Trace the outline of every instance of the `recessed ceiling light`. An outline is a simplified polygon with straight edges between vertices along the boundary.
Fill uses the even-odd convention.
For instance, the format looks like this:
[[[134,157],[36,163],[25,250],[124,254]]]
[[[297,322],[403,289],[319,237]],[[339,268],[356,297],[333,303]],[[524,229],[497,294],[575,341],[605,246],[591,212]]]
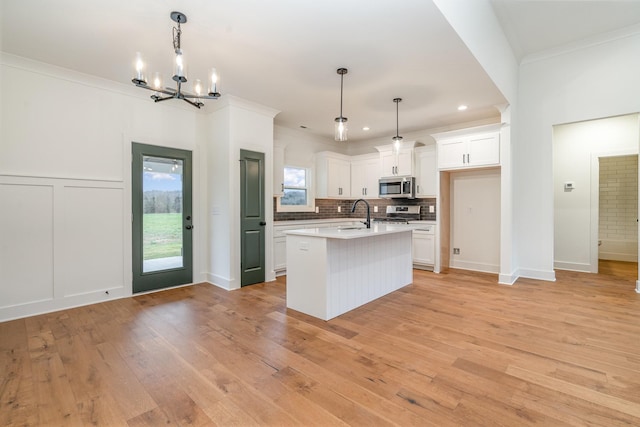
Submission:
[[[466,105],[461,105],[457,107],[458,111],[464,111],[469,107]]]
[[[368,131],[371,129],[367,126],[366,126],[361,129],[364,131]]]

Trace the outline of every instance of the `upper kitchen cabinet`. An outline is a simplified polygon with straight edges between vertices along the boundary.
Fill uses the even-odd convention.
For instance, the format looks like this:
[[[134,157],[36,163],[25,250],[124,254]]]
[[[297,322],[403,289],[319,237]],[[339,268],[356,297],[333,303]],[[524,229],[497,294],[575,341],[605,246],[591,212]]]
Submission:
[[[380,153],[380,163],[381,167],[380,172],[381,177],[413,175],[414,173],[414,149],[415,141],[410,142],[403,142],[401,148],[398,150],[394,150],[393,145],[379,146],[375,147]]]
[[[437,197],[437,183],[438,169],[436,155],[436,146],[432,145],[415,148],[416,166],[416,197]]]
[[[316,197],[321,198],[349,198],[351,194],[351,168],[349,155],[347,156],[337,153],[325,151],[316,154]]]
[[[351,197],[356,198],[378,198],[379,165],[380,160],[379,156],[375,154],[370,155],[351,156]]]
[[[481,167],[496,166],[500,165],[500,131],[501,124],[490,125],[436,134],[431,135],[437,140],[437,158],[438,166],[439,170],[472,168]]]

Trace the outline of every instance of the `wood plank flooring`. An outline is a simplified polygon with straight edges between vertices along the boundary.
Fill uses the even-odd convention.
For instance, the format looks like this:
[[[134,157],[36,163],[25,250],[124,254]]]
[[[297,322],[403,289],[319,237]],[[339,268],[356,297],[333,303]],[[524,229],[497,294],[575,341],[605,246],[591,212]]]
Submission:
[[[228,292],[203,284],[0,323],[0,426],[134,426],[191,425],[198,426],[313,425],[490,426],[562,425],[640,426],[640,295],[634,291],[637,266],[608,265],[608,274],[595,275],[558,271],[556,283],[520,279],[513,287],[497,285],[495,275],[452,270],[445,274],[414,270],[414,284],[326,323],[285,308],[285,279]]]

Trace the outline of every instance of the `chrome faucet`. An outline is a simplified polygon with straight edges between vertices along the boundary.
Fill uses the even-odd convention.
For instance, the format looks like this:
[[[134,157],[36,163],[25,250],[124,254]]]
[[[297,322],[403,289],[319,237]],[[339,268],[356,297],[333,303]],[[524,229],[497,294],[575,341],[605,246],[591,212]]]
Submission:
[[[367,226],[365,227],[369,229],[371,228],[370,211],[370,207],[369,204],[366,200],[362,199],[357,199],[353,204],[351,211],[351,213],[354,213],[358,202],[364,202],[366,206],[366,214],[367,212],[366,221],[363,223]]]

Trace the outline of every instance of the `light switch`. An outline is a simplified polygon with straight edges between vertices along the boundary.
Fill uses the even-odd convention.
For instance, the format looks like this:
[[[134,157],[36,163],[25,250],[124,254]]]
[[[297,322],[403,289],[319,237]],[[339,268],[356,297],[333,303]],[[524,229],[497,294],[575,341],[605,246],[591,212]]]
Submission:
[[[340,213],[341,211],[341,206],[338,206],[337,208],[337,212]]]

